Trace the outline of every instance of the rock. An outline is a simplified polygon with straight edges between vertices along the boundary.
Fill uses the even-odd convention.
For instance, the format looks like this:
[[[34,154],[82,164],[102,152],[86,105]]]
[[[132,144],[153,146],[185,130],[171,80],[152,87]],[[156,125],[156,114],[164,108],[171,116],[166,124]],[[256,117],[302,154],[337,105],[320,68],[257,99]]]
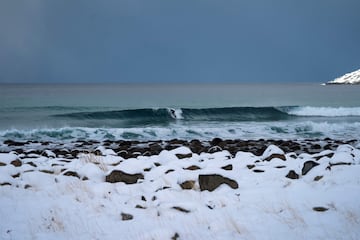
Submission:
[[[185,145],[186,143],[186,141],[185,140],[173,139],[171,140],[169,140],[168,143],[172,145],[179,145],[177,146],[181,145]]]
[[[65,156],[70,153],[69,152],[67,149],[54,149],[53,152],[56,156]]]
[[[256,166],[254,165],[247,165],[247,168],[250,170]]]
[[[230,165],[223,166],[222,169],[224,170],[231,171],[233,168],[232,164],[228,164]]]
[[[292,179],[299,179],[299,175],[293,170],[290,170],[288,174],[286,176],[287,178]]]
[[[40,170],[38,171],[44,173],[49,174],[54,174],[54,171],[50,170],[44,169],[42,170]]]
[[[44,156],[50,158],[55,158],[56,156],[52,151],[48,150],[44,150],[44,153],[43,151],[42,156]]]
[[[144,179],[144,175],[140,173],[138,174],[129,174],[119,170],[115,170],[110,173],[110,174],[106,176],[106,182],[114,183],[119,182],[123,182],[127,184],[135,184],[140,179]]]
[[[219,146],[214,146],[210,148],[209,148],[207,152],[209,153],[213,153],[218,152],[224,150]]]
[[[196,140],[191,140],[190,143],[190,147],[189,145],[190,150],[194,153],[199,154],[202,152],[206,152],[206,149],[199,140],[195,139]]]
[[[171,172],[172,172],[176,171],[174,169],[170,169],[165,172],[165,174],[167,174]]]
[[[68,171],[63,174],[65,176],[69,176],[76,177],[80,179],[80,176],[78,175],[79,174],[73,171]]]
[[[271,155],[265,158],[264,161],[270,161],[275,158],[282,159],[280,160],[286,161],[286,159],[285,155],[281,154],[271,154]]]
[[[265,150],[262,155],[262,159],[268,161],[270,161],[266,159],[270,159],[271,161],[273,155],[278,157],[283,160],[286,160],[286,158],[284,159],[285,156],[282,157],[281,155],[284,155],[284,151],[282,150],[278,147],[274,145],[269,145]]]
[[[224,141],[220,138],[213,138],[211,142],[209,143],[213,146],[220,146],[218,145]]]
[[[132,220],[133,219],[133,215],[125,213],[121,213],[121,216],[123,221]]]
[[[264,170],[258,169],[254,169],[253,172],[258,173],[262,173],[266,171]]]
[[[20,173],[19,173],[12,175],[13,178],[17,178],[20,177]]]
[[[332,166],[347,165],[351,165],[351,163],[347,162],[338,162],[336,163],[332,163],[328,164],[332,167]]]
[[[178,159],[191,158],[192,157],[192,153],[188,153],[190,154],[176,154],[176,156]]]
[[[178,240],[180,236],[179,235],[178,233],[175,233],[174,236],[172,236],[171,240]]]
[[[186,209],[185,209],[181,207],[175,206],[171,208],[177,210],[181,212],[188,213],[191,211]]]
[[[22,166],[22,162],[20,160],[16,159],[17,160],[13,160],[11,163],[13,166],[18,167]]]
[[[129,154],[128,151],[124,150],[120,150],[117,152],[117,156],[119,156],[125,159],[128,159],[129,158]]]
[[[329,208],[321,207],[313,207],[313,210],[319,212],[324,212],[329,210]]]
[[[274,167],[279,169],[283,168],[286,168],[286,166],[282,165]]]
[[[194,185],[195,185],[195,181],[191,180],[187,180],[189,181],[186,181],[180,184],[180,185],[182,189],[186,189],[190,190],[188,189],[193,189]]]
[[[149,145],[149,150],[150,148],[151,155],[157,155],[162,151],[162,147],[157,143],[152,143],[154,144]]]
[[[25,142],[18,142],[10,140],[5,140],[3,143],[9,146],[23,146],[27,143]]]
[[[0,166],[6,166],[6,163],[0,162]]]
[[[302,170],[302,175],[306,175],[312,168],[319,165],[319,163],[312,161],[308,161],[304,163]]]
[[[198,179],[199,179],[200,190],[202,191],[206,190],[210,191],[214,191],[217,188],[222,184],[226,184],[230,187],[234,189],[236,189],[238,188],[238,184],[237,182],[233,180],[222,176],[217,174],[209,174],[207,175],[199,175]]]
[[[311,150],[312,149],[318,150],[322,148],[321,147],[319,144],[315,144],[311,146]]]
[[[31,162],[28,162],[26,163],[34,167],[36,167],[38,166],[34,163],[30,161]]]
[[[322,179],[324,177],[322,176],[316,176],[314,179],[314,181],[318,181]]]
[[[201,169],[201,168],[195,165],[191,165],[193,166],[190,166],[184,169],[187,170],[191,170],[192,171]]]
[[[7,182],[2,182],[4,183],[0,183],[0,186],[11,186],[11,183]]]
[[[335,153],[331,153],[327,154],[314,157],[316,161],[317,159],[317,161],[323,158],[324,157],[332,158],[334,154]]]
[[[138,204],[138,205],[135,206],[135,208],[141,209],[145,209],[147,208],[143,206]]]

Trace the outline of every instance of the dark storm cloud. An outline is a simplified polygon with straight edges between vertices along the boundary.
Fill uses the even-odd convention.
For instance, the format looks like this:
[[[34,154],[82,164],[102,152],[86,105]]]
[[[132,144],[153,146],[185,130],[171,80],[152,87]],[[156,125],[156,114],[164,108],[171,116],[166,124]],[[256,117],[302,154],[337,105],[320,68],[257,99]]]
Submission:
[[[30,1],[0,1],[0,82],[195,82],[230,82],[310,81],[319,82],[326,81],[344,73],[360,68],[360,17],[358,13],[360,2],[356,0],[300,1],[282,1],[188,0],[180,1],[158,0],[59,1],[34,0]]]

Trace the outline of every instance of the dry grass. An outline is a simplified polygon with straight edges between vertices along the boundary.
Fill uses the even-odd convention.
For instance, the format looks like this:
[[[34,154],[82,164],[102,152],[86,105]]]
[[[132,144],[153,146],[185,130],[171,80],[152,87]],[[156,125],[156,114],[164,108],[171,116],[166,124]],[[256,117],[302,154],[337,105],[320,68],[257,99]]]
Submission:
[[[104,163],[103,158],[104,157],[100,156],[90,153],[91,154],[81,154],[79,158],[84,164],[88,163],[92,163],[98,166],[103,172],[107,172],[108,170],[108,166]]]

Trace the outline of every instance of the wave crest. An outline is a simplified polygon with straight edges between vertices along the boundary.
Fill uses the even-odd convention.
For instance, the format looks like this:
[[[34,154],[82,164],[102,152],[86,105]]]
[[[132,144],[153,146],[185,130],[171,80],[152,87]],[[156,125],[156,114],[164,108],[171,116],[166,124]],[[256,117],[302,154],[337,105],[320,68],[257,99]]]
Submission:
[[[293,107],[286,111],[288,114],[298,116],[309,116],[328,117],[335,117],[360,116],[360,107],[316,107],[306,106],[304,107]]]

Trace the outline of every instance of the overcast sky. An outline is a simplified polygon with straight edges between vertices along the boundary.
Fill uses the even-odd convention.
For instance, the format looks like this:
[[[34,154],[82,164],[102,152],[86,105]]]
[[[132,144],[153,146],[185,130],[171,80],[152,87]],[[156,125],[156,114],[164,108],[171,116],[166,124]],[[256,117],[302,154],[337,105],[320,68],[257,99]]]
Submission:
[[[323,82],[360,68],[360,0],[273,0],[100,0],[65,0],[61,1],[37,0],[1,0],[0,8],[0,82],[182,82]]]

